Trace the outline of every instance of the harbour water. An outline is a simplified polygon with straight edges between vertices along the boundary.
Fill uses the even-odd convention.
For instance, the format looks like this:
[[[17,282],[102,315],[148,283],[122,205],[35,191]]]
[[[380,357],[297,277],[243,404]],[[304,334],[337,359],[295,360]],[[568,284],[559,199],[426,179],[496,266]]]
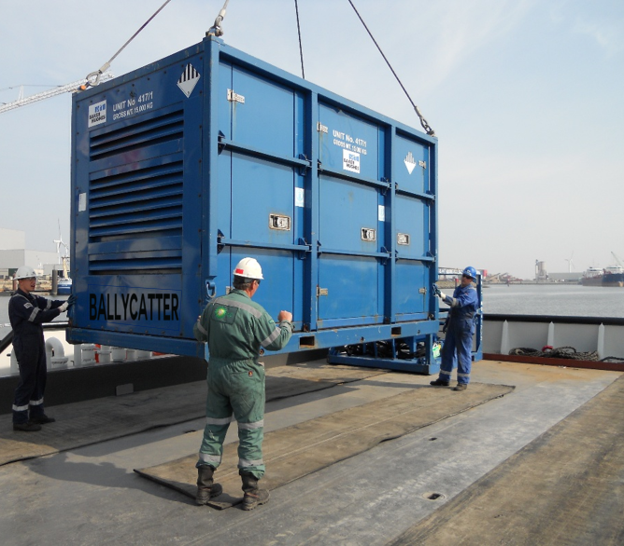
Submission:
[[[564,316],[624,318],[624,288],[610,287],[588,287],[580,285],[548,284],[520,285],[501,285],[488,285],[483,291],[483,309],[485,314],[557,315]],[[2,296],[0,300],[0,340],[10,330],[7,325],[8,321],[8,296]],[[59,296],[54,299],[65,300],[68,296]],[[62,314],[57,320],[66,320],[66,315]]]
[[[550,284],[513,285],[503,285],[490,285],[483,290],[483,309],[485,314],[553,315],[562,316],[624,318],[624,288],[612,287],[593,287],[578,285]]]

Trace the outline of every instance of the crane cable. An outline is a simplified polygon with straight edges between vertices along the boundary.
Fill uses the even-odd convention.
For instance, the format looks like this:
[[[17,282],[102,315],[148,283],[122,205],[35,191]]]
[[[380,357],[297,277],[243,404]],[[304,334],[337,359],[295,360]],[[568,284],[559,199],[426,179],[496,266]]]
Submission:
[[[171,0],[166,0],[162,6],[146,21],[118,51],[98,70],[90,73],[86,77],[87,83],[91,86],[96,86],[99,84],[101,75],[109,68],[112,62],[125,48],[154,18]]]
[[[295,6],[297,26],[298,35],[299,43],[300,56],[301,62],[302,78],[305,79],[304,62],[303,52],[302,45],[301,33],[299,17],[298,4],[297,0],[294,0]]]
[[[413,101],[395,71],[386,57],[375,39],[351,0],[348,0],[350,4],[366,30],[388,66],[409,100],[420,120],[422,126],[428,135],[435,136],[435,132],[429,125],[426,119],[422,115],[417,105]]]

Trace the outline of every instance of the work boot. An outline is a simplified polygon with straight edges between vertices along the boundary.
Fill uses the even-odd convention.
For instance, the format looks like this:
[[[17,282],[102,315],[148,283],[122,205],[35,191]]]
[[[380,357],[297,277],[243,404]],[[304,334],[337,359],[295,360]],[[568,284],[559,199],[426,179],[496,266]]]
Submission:
[[[42,427],[38,424],[31,422],[27,422],[25,423],[13,423],[13,430],[16,431],[23,431],[27,432],[36,431],[40,431]]]
[[[50,417],[44,414],[38,416],[30,418],[30,422],[36,424],[41,425],[51,423],[56,421],[55,418]]]
[[[449,381],[445,381],[439,378],[435,380],[430,382],[430,385],[437,387],[438,386],[448,387],[450,384],[450,382]]]
[[[258,480],[252,474],[241,474],[243,484],[242,489],[244,492],[244,497],[242,505],[242,509],[246,511],[252,510],[258,506],[268,502],[270,495],[269,491],[265,489],[258,489]]]
[[[199,467],[198,468],[198,475],[197,486],[196,501],[198,505],[207,505],[210,499],[219,496],[222,492],[222,485],[213,482],[214,468],[210,466],[204,465]]]
[[[466,384],[462,384],[458,383],[456,387],[454,387],[453,391],[462,391],[466,390],[468,385]]]

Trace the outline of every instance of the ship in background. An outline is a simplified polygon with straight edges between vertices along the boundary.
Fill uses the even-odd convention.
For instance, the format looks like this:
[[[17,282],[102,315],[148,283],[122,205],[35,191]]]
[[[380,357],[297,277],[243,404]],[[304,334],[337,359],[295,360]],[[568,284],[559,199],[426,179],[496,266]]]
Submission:
[[[619,265],[615,266],[609,266],[603,269],[599,268],[591,267],[587,269],[581,280],[581,285],[586,286],[615,287],[624,287],[624,267]]]
[[[585,286],[618,287],[624,287],[624,265],[618,256],[613,252],[611,252],[616,265],[609,266],[603,269],[602,268],[590,267],[586,270],[581,280],[581,284]]]

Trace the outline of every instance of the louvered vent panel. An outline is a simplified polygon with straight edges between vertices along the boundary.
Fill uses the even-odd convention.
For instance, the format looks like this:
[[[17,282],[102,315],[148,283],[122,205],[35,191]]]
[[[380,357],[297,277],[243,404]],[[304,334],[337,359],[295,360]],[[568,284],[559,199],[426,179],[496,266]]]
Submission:
[[[113,274],[117,272],[148,273],[181,272],[181,255],[183,200],[183,164],[180,152],[162,156],[154,161],[143,161],[134,164],[132,170],[115,169],[113,174],[104,176],[94,175],[90,181],[89,202],[89,242],[94,244],[115,242],[116,251],[96,252],[90,256],[90,270],[92,274]],[[148,147],[153,151],[155,146],[172,153],[181,148],[183,133],[182,112],[178,111],[94,137],[91,141],[91,160],[119,157],[121,165],[127,165],[130,158],[154,157],[154,153],[143,153]],[[159,241],[166,241],[167,245],[161,245]]]

